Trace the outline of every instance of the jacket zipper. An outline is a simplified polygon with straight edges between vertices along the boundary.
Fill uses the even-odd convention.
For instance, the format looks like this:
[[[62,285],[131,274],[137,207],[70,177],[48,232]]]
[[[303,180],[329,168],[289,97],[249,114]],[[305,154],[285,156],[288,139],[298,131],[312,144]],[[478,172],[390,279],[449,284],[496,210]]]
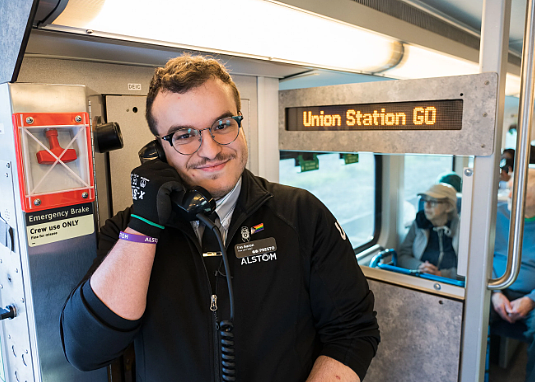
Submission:
[[[217,309],[218,311],[217,300],[217,294],[212,294],[210,301],[210,310],[212,310],[214,323],[213,322],[214,334],[214,379],[216,382],[220,380],[220,356],[219,352],[220,352],[219,346],[218,335],[219,327]]]

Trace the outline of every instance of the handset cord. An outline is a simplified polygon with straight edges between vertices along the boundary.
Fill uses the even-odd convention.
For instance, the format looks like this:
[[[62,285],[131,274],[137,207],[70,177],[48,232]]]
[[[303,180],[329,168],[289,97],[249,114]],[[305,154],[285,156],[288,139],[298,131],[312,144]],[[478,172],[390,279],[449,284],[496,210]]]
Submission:
[[[197,218],[209,228],[213,231],[218,241],[221,251],[229,294],[230,312],[230,316],[229,320],[224,320],[219,324],[221,340],[222,366],[222,381],[236,381],[234,344],[233,324],[234,320],[234,296],[230,268],[225,248],[219,228],[209,219],[202,213],[197,213]]]

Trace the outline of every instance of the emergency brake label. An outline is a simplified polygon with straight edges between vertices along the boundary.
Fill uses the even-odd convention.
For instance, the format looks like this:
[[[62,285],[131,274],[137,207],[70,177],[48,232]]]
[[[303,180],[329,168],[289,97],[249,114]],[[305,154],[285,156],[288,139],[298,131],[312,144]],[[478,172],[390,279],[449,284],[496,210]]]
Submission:
[[[26,214],[26,220],[28,243],[30,247],[61,241],[81,236],[92,234],[94,231],[93,207],[91,203],[59,208],[49,210]]]

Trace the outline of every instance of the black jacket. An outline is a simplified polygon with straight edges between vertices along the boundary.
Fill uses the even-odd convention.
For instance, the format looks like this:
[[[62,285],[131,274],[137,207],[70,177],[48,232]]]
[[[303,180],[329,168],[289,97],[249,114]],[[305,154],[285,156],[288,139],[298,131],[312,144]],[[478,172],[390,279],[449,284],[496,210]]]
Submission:
[[[352,246],[328,209],[308,191],[271,183],[245,170],[241,189],[228,233],[227,246],[235,297],[235,320],[234,324],[237,382],[305,381],[318,355],[329,356],[352,368],[362,379],[375,353],[379,340],[379,331],[373,308],[374,298],[361,271],[356,262]],[[93,293],[87,281],[81,283],[70,295],[61,314],[61,334],[66,357],[77,369],[88,370],[103,367],[119,355],[133,340],[135,345],[137,382],[160,381],[218,381],[220,351],[215,323],[229,317],[228,292],[224,275],[217,278],[218,309],[215,316],[210,310],[211,288],[200,252],[200,245],[189,222],[179,221],[165,229],[160,237],[148,292],[146,312],[139,321],[124,320],[109,310]],[[126,228],[131,214],[128,208],[106,222],[101,231],[98,256],[87,275],[86,281],[118,239],[118,232]],[[251,242],[271,237],[275,239],[277,249],[266,255],[252,255],[241,259],[236,256],[235,245],[244,243],[250,228],[261,224],[263,229],[249,236]]]

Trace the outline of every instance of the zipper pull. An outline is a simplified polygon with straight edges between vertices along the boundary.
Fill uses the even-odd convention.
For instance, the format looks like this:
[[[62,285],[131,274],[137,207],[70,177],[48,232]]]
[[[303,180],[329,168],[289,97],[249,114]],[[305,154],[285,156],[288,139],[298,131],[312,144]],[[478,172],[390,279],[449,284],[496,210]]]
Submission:
[[[211,298],[210,310],[213,312],[217,311],[217,295],[212,295]]]

